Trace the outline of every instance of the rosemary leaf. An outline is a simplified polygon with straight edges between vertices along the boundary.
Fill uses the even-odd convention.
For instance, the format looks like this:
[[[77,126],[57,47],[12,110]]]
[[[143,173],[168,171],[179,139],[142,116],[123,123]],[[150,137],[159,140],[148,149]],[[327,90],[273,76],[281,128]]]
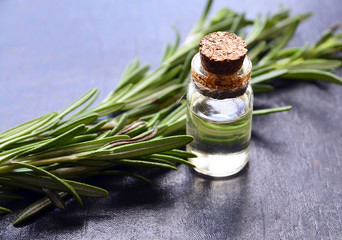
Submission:
[[[85,125],[79,125],[68,131],[64,133],[59,136],[52,139],[32,149],[27,151],[26,154],[31,154],[41,152],[48,149],[60,145],[58,144],[62,144],[66,141],[69,140],[83,132],[84,132],[85,128]]]
[[[87,101],[98,92],[98,90],[94,88],[95,89],[92,89],[77,100],[66,108],[66,109],[59,113],[59,117],[61,118],[74,110]]]
[[[67,188],[75,197],[78,202],[81,206],[83,205],[82,201],[79,195],[75,189],[68,183],[66,181],[43,169],[32,165],[20,162],[15,162],[14,165],[19,165],[17,166],[28,168],[32,170],[37,173],[45,175],[59,183]]]
[[[160,153],[163,154],[169,155],[181,158],[194,158],[198,156],[194,154],[193,153],[177,149],[174,149]]]
[[[50,206],[53,205],[52,201],[47,197],[45,197],[35,202],[22,211],[14,220],[13,222],[13,226],[17,227],[22,223],[40,212]],[[63,198],[67,196],[67,193],[58,193],[61,198]]]
[[[175,136],[167,137],[160,139],[155,139],[149,140],[144,142],[134,143],[127,145],[116,147],[112,150],[107,150],[99,153],[95,152],[80,154],[80,156],[85,157],[89,157],[93,159],[98,159],[103,160],[131,158],[165,151],[173,149],[178,147],[183,146],[189,143],[193,140],[193,137],[184,135],[182,136]]]
[[[133,84],[140,80],[148,71],[150,66],[146,65],[141,67],[135,69],[135,70],[129,72],[122,78],[121,79],[117,87],[117,89],[119,89],[128,84]]]
[[[103,126],[108,122],[108,119],[105,119],[88,128],[85,132],[85,134],[88,134],[95,133]]]
[[[187,165],[191,167],[195,167],[195,165],[194,165],[188,161],[178,157],[168,155],[164,154],[153,154],[149,156],[151,158],[167,160],[168,161],[182,164]]]
[[[6,194],[0,193],[0,198],[15,199],[19,200],[23,199],[23,196],[19,195],[11,194]]]
[[[0,149],[4,148],[4,147],[19,141],[27,138],[30,137],[34,136],[35,135],[30,135],[29,133],[45,124],[46,123],[50,122],[56,115],[57,117],[57,113],[49,113],[51,114],[47,114],[42,121],[37,122],[37,123],[29,127],[24,130],[12,135],[7,137],[0,140],[1,146],[0,144]]]
[[[282,78],[293,79],[297,79],[311,81],[319,80],[338,84],[342,84],[342,78],[341,78],[334,74],[325,71],[312,69],[308,70],[309,69],[297,69],[295,70],[290,70],[282,76]]]
[[[274,90],[274,87],[270,85],[266,84],[253,84],[252,86],[253,88],[253,92],[256,93],[269,92]]]
[[[117,160],[114,162],[120,165],[126,166],[141,167],[150,167],[165,168],[175,170],[177,170],[178,169],[174,166],[170,164],[159,162],[155,162],[139,160],[123,159],[119,159],[121,160]]]
[[[264,74],[256,77],[251,80],[251,84],[256,84],[265,82],[275,78],[280,77],[287,73],[289,71],[286,69],[281,69],[279,70],[275,70]]]
[[[42,176],[36,176],[25,174],[27,175],[7,175],[12,179],[21,182],[29,184],[37,187],[51,189],[60,191],[65,192],[69,190],[68,188],[58,182],[54,181],[53,179]],[[82,196],[93,197],[104,197],[108,195],[108,192],[104,189],[90,185],[74,181],[68,180],[63,180],[67,183],[74,188],[77,193]]]
[[[5,137],[12,136],[17,133],[22,131],[22,130],[30,128],[34,125],[50,116],[52,114],[50,113],[43,116],[38,117],[34,119],[19,125],[1,133],[0,136],[0,140]]]
[[[62,210],[65,208],[65,203],[63,199],[54,191],[50,189],[44,188],[42,188],[42,189],[49,198],[54,205],[58,208]]]
[[[281,107],[265,109],[257,110],[253,110],[253,114],[254,116],[259,115],[264,115],[274,113],[286,111],[290,110],[293,108],[290,106],[284,106],[286,107]]]
[[[10,209],[3,207],[0,206],[0,214],[3,214],[12,213],[12,211]]]
[[[70,130],[77,126],[84,124],[85,125],[89,124],[95,121],[99,116],[100,115],[95,114],[91,114],[91,115],[80,118],[73,121],[68,122],[60,126],[50,133],[51,136],[57,136]]]

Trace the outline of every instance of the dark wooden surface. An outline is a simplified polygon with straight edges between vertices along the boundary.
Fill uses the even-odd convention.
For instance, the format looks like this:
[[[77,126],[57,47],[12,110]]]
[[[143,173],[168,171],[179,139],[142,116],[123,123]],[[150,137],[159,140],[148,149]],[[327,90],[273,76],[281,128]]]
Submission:
[[[182,165],[177,172],[162,171],[150,173],[154,181],[151,186],[128,179],[102,178],[95,183],[110,190],[110,196],[103,199],[85,199],[83,207],[79,207],[75,201],[69,201],[67,211],[49,210],[22,228],[15,228],[10,224],[14,217],[25,205],[19,202],[12,203],[11,207],[17,209],[14,214],[0,216],[0,239],[342,239],[342,170],[341,159],[342,131],[341,127],[342,111],[342,86],[322,83],[290,83],[281,85],[274,93],[256,96],[256,104],[266,106],[293,105],[293,111],[254,118],[251,157],[248,167],[236,177],[224,180],[213,180],[201,178]],[[178,26],[183,38],[196,22],[204,6],[205,1],[90,1],[37,1],[19,1],[1,0],[0,8],[0,132],[44,113],[62,109],[89,89],[95,87],[100,88],[103,97],[114,88],[124,68],[130,60],[137,57],[154,68],[158,66],[164,44],[175,39],[171,24]],[[315,14],[300,27],[291,45],[299,45],[316,40],[322,31],[337,22],[342,22],[342,1],[293,0],[282,3],[297,13],[311,11]],[[250,1],[215,1],[212,13],[225,6],[240,12],[245,11],[248,17],[254,17],[259,13],[276,12],[279,2],[270,0]],[[341,68],[337,75],[342,76]]]

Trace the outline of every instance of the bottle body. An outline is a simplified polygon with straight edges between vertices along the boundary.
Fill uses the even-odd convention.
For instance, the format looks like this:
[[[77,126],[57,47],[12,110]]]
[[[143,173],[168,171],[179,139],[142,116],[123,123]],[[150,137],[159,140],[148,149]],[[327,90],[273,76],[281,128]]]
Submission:
[[[196,166],[195,170],[203,174],[215,177],[223,177],[232,175],[240,171],[247,164],[249,157],[249,147],[250,143],[253,105],[253,96],[252,89],[248,81],[246,91],[242,95],[226,98],[213,98],[199,89],[193,77],[189,85],[187,97],[188,101],[187,108],[187,134],[194,137],[194,141],[187,146],[187,150],[197,155],[199,157],[188,159]],[[192,71],[199,71],[200,74],[205,74],[199,65],[200,61],[195,59],[196,55],[192,63]],[[250,67],[246,66],[251,63],[247,57],[246,62],[238,74],[242,75],[246,75],[246,71],[250,71]]]

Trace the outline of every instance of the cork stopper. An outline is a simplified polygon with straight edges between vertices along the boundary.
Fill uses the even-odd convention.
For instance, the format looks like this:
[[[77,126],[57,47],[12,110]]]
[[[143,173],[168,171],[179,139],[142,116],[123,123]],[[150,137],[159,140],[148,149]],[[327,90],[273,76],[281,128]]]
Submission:
[[[247,53],[247,43],[241,38],[232,33],[224,32],[215,32],[209,34],[202,38],[199,44],[199,49],[201,60],[202,65],[205,70],[211,73],[223,75],[229,75],[237,72],[241,67],[243,63],[245,57]]]
[[[234,34],[226,32],[214,32],[204,37],[200,42],[199,53],[193,58],[191,71],[192,73],[192,78],[196,88],[204,95],[217,99],[231,98],[243,95],[246,90],[247,89],[251,74],[251,63],[247,56],[247,45],[245,41]]]

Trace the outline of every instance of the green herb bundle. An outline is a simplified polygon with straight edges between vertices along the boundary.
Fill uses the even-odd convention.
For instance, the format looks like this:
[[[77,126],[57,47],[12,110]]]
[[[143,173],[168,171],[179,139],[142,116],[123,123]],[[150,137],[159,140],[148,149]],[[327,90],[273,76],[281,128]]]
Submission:
[[[92,197],[105,197],[109,193],[105,190],[76,180],[85,177],[103,175],[120,175],[133,177],[149,182],[145,177],[135,174],[131,167],[153,167],[177,170],[177,163],[192,166],[185,158],[194,157],[191,153],[179,149],[192,141],[192,137],[185,135],[186,103],[182,98],[188,85],[191,59],[197,51],[199,40],[206,34],[216,31],[226,31],[233,32],[245,38],[249,46],[249,56],[254,65],[252,76],[252,85],[255,93],[274,91],[272,83],[278,79],[286,79],[314,81],[318,80],[341,84],[342,79],[331,73],[342,64],[340,60],[334,59],[334,55],[342,51],[342,33],[335,34],[336,28],[328,29],[316,43],[296,48],[285,48],[301,22],[307,18],[309,14],[290,16],[289,10],[283,9],[276,13],[265,18],[259,17],[254,20],[247,20],[244,14],[240,14],[228,9],[222,9],[209,20],[207,19],[212,1],[208,1],[204,14],[181,46],[179,45],[180,37],[178,33],[176,43],[172,45],[166,45],[160,66],[155,71],[149,71],[149,65],[140,66],[139,61],[135,60],[126,68],[116,89],[112,92],[98,105],[92,106],[99,93],[98,89],[93,89],[62,111],[50,113],[15,127],[0,134],[0,198],[19,199],[23,198],[20,194],[22,189],[40,194],[44,197],[32,204],[15,218],[14,225],[18,225],[30,217],[51,205],[61,209],[65,208],[64,198],[69,195],[74,197],[82,205],[81,196]],[[290,110],[290,105],[277,108],[254,110],[253,115],[258,115]],[[0,213],[11,213],[10,209],[0,206]],[[125,171],[117,166],[125,166],[129,170]],[[247,34],[247,26],[253,26]]]

